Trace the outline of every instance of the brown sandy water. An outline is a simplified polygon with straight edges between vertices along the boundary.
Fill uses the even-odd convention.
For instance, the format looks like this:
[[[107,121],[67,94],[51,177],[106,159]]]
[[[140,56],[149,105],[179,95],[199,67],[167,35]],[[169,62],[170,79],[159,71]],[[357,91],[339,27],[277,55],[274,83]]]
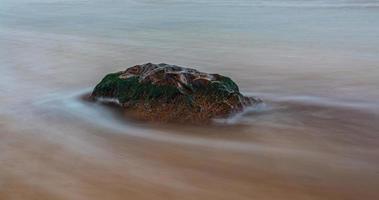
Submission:
[[[317,47],[311,48],[274,42],[251,47],[232,39],[219,44],[211,40],[204,40],[203,44],[187,41],[188,48],[171,44],[155,46],[138,42],[105,37],[50,33],[12,26],[3,21],[1,25],[0,40],[0,199],[8,200],[103,199],[242,199],[279,200],[332,199],[379,199],[379,119],[378,58],[371,55],[378,51],[367,46],[358,46],[354,49],[338,49]],[[146,62],[163,62],[196,67],[204,71],[221,73],[232,77],[246,94],[260,96],[266,104],[229,119],[219,120],[210,126],[150,124],[123,118],[107,106],[82,101],[81,96],[87,93],[107,73]],[[18,24],[28,18],[21,18],[11,23]]]
[[[121,51],[112,45],[86,43],[81,40],[76,40],[79,50],[67,44],[67,39],[46,42],[45,36],[40,36],[28,42],[23,36],[1,41],[8,47],[2,53],[3,70],[2,80],[0,153],[0,199],[229,199],[375,199],[379,197],[377,189],[379,185],[378,132],[378,111],[376,105],[361,102],[345,103],[322,98],[279,96],[258,93],[266,102],[266,106],[209,127],[202,127],[149,124],[122,119],[107,107],[82,101],[79,97],[89,91],[88,86],[94,85],[104,73],[116,69],[119,63],[111,60],[109,64],[101,58],[104,52],[108,55]],[[99,50],[91,54],[86,51],[94,46]],[[31,66],[35,61],[42,64]],[[109,65],[114,68],[102,68]]]

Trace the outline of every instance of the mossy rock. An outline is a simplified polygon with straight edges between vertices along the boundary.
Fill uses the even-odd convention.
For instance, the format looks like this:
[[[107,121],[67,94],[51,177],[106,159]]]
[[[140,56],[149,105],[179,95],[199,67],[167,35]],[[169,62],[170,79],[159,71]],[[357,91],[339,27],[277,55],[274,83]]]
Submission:
[[[212,118],[221,117],[226,117],[242,110],[244,107],[259,103],[262,100],[246,97],[241,94],[236,83],[228,77],[217,74],[211,74],[200,72],[194,69],[181,67],[175,65],[146,63],[148,64],[137,65],[122,71],[106,75],[93,91],[91,96],[97,100],[106,98],[110,98],[117,101],[120,106],[124,108],[126,112],[131,113],[141,119],[156,121],[192,123],[208,123]]]

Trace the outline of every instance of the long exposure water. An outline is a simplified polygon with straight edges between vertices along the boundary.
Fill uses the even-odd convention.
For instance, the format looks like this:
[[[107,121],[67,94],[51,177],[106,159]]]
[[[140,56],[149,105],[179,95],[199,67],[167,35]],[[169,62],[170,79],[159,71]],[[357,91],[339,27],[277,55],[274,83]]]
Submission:
[[[247,199],[273,200],[314,199],[379,199],[379,1],[373,0],[191,0],[65,0],[0,0],[0,199],[92,199]],[[148,62],[167,63],[197,68],[203,71],[227,75],[238,83],[243,93],[262,98],[266,105],[246,111],[229,119],[219,120],[210,126],[203,126],[154,124],[127,119],[105,106],[80,100],[106,73],[122,70],[127,67]]]

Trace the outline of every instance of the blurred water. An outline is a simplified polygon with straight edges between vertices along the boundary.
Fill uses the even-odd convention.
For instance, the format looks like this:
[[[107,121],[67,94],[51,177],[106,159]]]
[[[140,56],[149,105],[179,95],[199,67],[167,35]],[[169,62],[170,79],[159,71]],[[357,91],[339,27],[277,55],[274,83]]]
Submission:
[[[378,1],[192,1],[130,1],[45,1],[3,1],[0,9],[2,33],[13,35],[13,31],[22,32],[30,32],[39,37],[41,33],[47,33],[76,36],[83,38],[91,38],[91,42],[106,41],[133,47],[130,51],[149,49],[154,52],[146,54],[138,52],[141,62],[153,60],[158,51],[160,55],[158,60],[177,62],[184,64],[200,65],[210,71],[220,71],[241,79],[243,87],[255,86],[249,91],[256,91],[263,87],[265,92],[289,92],[297,90],[313,95],[337,95],[343,98],[355,98],[360,95],[362,101],[369,97],[373,99],[378,97],[379,92],[377,88],[378,60],[379,30]],[[288,82],[287,78],[294,81],[284,87],[277,86]],[[261,81],[253,80],[265,79]]]
[[[114,0],[110,1],[88,0],[0,0],[0,153],[0,199],[123,199],[127,197],[136,199],[378,199],[379,175],[378,123],[379,117],[379,1],[371,0],[268,0],[264,1],[250,0],[193,0]],[[107,73],[145,62],[163,62],[192,67],[208,72],[219,73],[232,77],[246,94],[259,96],[266,102],[265,107],[250,110],[207,127],[147,124],[128,119],[104,106],[83,102],[79,97],[88,91]]]

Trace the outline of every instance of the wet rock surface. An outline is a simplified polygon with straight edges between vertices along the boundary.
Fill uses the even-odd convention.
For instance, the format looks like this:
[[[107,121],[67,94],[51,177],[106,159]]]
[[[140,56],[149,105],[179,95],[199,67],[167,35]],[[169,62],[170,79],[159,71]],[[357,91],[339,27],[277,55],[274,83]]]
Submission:
[[[148,64],[138,65],[128,68],[124,71],[109,74],[105,76],[92,92],[91,97],[96,100],[108,99],[118,103],[127,113],[131,114],[139,119],[166,122],[197,123],[208,123],[214,118],[222,118],[227,117],[243,110],[247,106],[251,106],[262,101],[255,98],[243,96],[239,91],[237,84],[227,77],[217,74],[212,74],[204,73],[194,69],[176,66],[162,63],[158,64],[146,63]]]

